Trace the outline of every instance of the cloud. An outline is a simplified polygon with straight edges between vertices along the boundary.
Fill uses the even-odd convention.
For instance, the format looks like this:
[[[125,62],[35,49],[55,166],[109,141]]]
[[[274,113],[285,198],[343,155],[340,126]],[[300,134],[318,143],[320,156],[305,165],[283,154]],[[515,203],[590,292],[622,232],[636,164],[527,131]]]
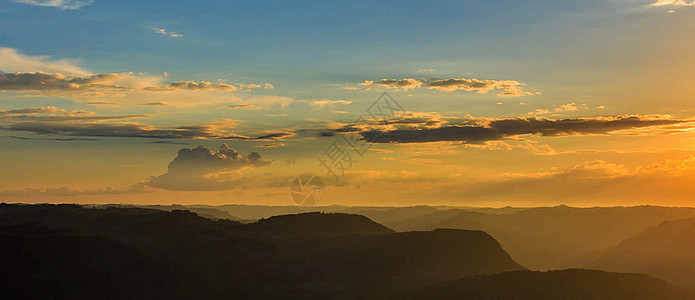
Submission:
[[[175,32],[170,32],[164,29],[158,28],[153,28],[154,31],[158,34],[167,36],[175,38],[181,38],[184,36]]]
[[[129,89],[125,86],[119,86],[116,82],[129,76],[128,74],[100,74],[81,77],[69,77],[59,73],[52,74],[41,72],[35,72],[33,73],[0,73],[0,90],[23,91],[42,91],[46,90],[71,91],[80,91],[94,89]]]
[[[168,83],[163,83],[168,76],[166,72],[161,75],[152,76],[145,73],[107,73],[95,74],[76,65],[74,60],[54,60],[46,56],[29,56],[21,54],[16,50],[11,48],[0,48],[0,91],[11,91],[32,96],[53,96],[78,98],[122,98],[131,105],[140,105],[144,102],[149,103],[164,102],[159,99],[152,99],[154,93],[161,93],[169,105],[188,105],[199,101],[191,101],[191,92],[223,93],[263,88],[268,89],[275,88],[269,83],[262,84],[246,83],[215,83],[204,81],[181,80]],[[276,102],[287,102],[289,98],[283,97],[259,97],[259,101],[267,102],[271,99]],[[216,93],[215,97],[196,97],[200,102],[211,101],[219,103],[223,100]],[[123,103],[99,99],[90,103],[98,105],[119,105]]]
[[[455,91],[459,90],[468,91],[472,91],[483,94],[491,91],[497,89],[502,91],[496,96],[503,97],[514,97],[530,95],[534,93],[523,91],[522,88],[525,84],[510,80],[496,81],[498,80],[484,80],[460,78],[452,78],[450,79],[446,79],[434,80],[428,83],[428,88],[443,91]]]
[[[368,122],[361,124],[350,124],[332,131],[341,133],[355,132],[359,133],[365,141],[376,143],[415,143],[438,142],[458,142],[472,144],[476,144],[524,135],[557,136],[600,134],[609,134],[622,130],[634,130],[644,128],[691,123],[694,120],[684,119],[671,119],[665,116],[623,116],[555,119],[531,117],[491,119],[447,119],[432,115],[430,116],[422,115],[396,120],[392,120],[387,123],[377,124],[373,122]]]
[[[470,91],[483,94],[495,90],[501,91],[496,96],[503,97],[515,97],[533,95],[533,93],[522,90],[526,84],[511,80],[483,80],[471,78],[470,79],[462,78],[434,79],[420,79],[406,78],[404,79],[384,79],[377,81],[366,80],[358,85],[370,87],[373,86],[407,90],[425,87],[430,89],[448,92],[456,91],[460,90],[465,91]]]
[[[38,72],[57,73],[64,74],[68,76],[86,76],[91,75],[91,72],[76,65],[74,60],[63,59],[53,60],[47,56],[29,56],[21,54],[17,50],[12,48],[0,47],[0,71],[7,73],[25,73]]]
[[[399,79],[401,80],[393,79],[382,79],[378,81],[374,82],[375,81],[366,80],[358,85],[367,86],[379,86],[383,87],[401,89],[406,90],[418,88],[427,80],[422,79],[418,80],[410,78],[405,79]]]
[[[122,104],[114,102],[100,101],[88,101],[90,102],[86,102],[86,104],[93,105],[104,105],[113,106],[122,105]]]
[[[638,175],[681,175],[685,173],[692,173],[695,169],[695,154],[691,154],[686,156],[674,159],[667,159],[659,161],[650,165],[642,166],[637,168],[634,173]]]
[[[536,109],[535,111],[527,113],[529,115],[546,115],[554,113],[556,113],[571,111],[585,110],[590,108],[585,104],[568,103],[551,109]],[[598,107],[599,110],[602,107]]]
[[[147,106],[169,106],[169,104],[165,102],[161,102],[161,101],[159,102],[151,102],[142,104],[142,105]]]
[[[77,110],[69,111],[51,106],[45,107],[35,107],[11,110],[6,111],[0,110],[0,124],[12,124],[29,121],[34,122],[98,122],[114,120],[120,120],[138,118],[146,116],[147,115],[131,115],[109,116],[98,116],[93,112],[81,110]]]
[[[161,92],[186,91],[227,92],[236,91],[240,89],[257,88],[261,85],[245,84],[239,84],[235,85],[223,83],[216,84],[205,81],[177,81],[167,84],[160,84],[162,78],[153,76],[142,76],[131,73],[111,73],[82,76],[69,76],[58,73],[47,73],[39,71],[33,72],[0,73],[0,90],[24,92],[40,92],[50,96],[68,93],[81,93],[85,95],[104,96],[102,92],[113,91],[117,92],[132,91]],[[120,97],[124,94],[115,94],[111,95]],[[95,104],[107,104],[101,101]]]
[[[93,0],[86,0],[82,1],[74,0],[12,0],[15,2],[34,6],[51,7],[57,7],[63,10],[77,10],[85,6],[91,5],[93,2]]]
[[[148,115],[132,115],[98,116],[94,112],[82,111],[67,111],[53,107],[36,107],[7,111],[0,111],[0,124],[6,124],[3,129],[13,131],[26,132],[44,135],[55,135],[79,137],[147,138],[160,139],[203,139],[276,141],[296,134],[290,130],[261,131],[258,136],[248,136],[236,134],[232,131],[239,121],[228,119],[218,119],[211,122],[179,125],[168,128],[158,128],[154,126],[125,120],[145,117]]]
[[[196,82],[194,81],[177,81],[163,86],[151,87],[147,87],[144,89],[151,91],[183,90],[194,90],[231,91],[235,91],[238,89],[237,86],[232,85],[223,83],[215,84],[205,81]]]
[[[644,166],[631,169],[622,165],[601,160],[594,160],[582,162],[570,168],[562,170],[552,169],[546,172],[522,174],[500,174],[499,178],[467,183],[458,182],[440,190],[457,198],[464,197],[472,201],[476,196],[487,202],[492,200],[509,203],[509,201],[535,203],[543,199],[554,201],[561,199],[562,203],[574,203],[578,205],[591,204],[596,206],[597,201],[603,201],[605,206],[609,204],[632,205],[643,203],[660,203],[672,205],[678,202],[686,205],[695,191],[695,155],[691,154],[677,159],[666,159]]]
[[[317,100],[313,101],[308,101],[308,104],[315,107],[320,109],[327,108],[332,108],[339,105],[347,105],[352,104],[352,101],[340,100]]]
[[[209,190],[221,190],[232,189],[243,183],[244,179],[241,175],[241,171],[248,168],[257,168],[270,165],[273,161],[265,159],[255,151],[245,156],[240,154],[226,144],[222,144],[219,151],[215,151],[204,146],[199,146],[195,148],[186,148],[179,150],[178,155],[168,165],[167,172],[162,175],[151,177],[142,183],[148,186],[170,190],[204,191]]]
[[[222,105],[215,107],[218,108],[238,109],[247,110],[262,110],[263,108],[259,106],[251,104],[239,104],[237,105]]]
[[[657,0],[657,1],[649,5],[652,6],[695,6],[695,1],[687,2],[689,1],[681,0]]]
[[[268,148],[283,147],[286,145],[282,143],[274,143],[272,144],[265,144],[254,146],[256,148]]]
[[[147,190],[143,188],[137,189],[135,188],[127,190],[119,190],[111,187],[92,189],[83,189],[76,187],[49,187],[45,188],[30,188],[18,190],[9,190],[0,192],[0,196],[11,197],[21,197],[54,196],[66,196],[89,195],[116,195],[136,193],[146,192]]]
[[[34,122],[22,122],[8,126],[8,130],[28,132],[39,134],[46,134],[70,136],[95,137],[114,137],[145,138],[170,139],[216,139],[221,137],[219,133],[215,131],[215,126],[211,126],[207,124],[202,124],[181,126],[168,129],[160,129],[151,125],[136,123],[76,123]]]

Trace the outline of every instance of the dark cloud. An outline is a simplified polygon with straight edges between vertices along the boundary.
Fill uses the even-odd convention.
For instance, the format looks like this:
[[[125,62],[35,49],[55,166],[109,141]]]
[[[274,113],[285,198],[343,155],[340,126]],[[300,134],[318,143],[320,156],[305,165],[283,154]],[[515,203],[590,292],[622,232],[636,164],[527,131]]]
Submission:
[[[6,129],[16,131],[29,132],[39,134],[46,134],[70,136],[91,137],[145,138],[168,139],[209,139],[232,140],[280,140],[285,137],[293,135],[292,133],[284,132],[275,133],[254,137],[225,134],[218,124],[210,123],[180,126],[168,129],[159,129],[151,125],[134,123],[92,123],[70,122],[36,122],[22,122],[10,125]]]
[[[71,121],[92,122],[96,122],[114,120],[121,120],[138,118],[148,116],[146,115],[131,115],[109,116],[96,116],[94,112],[80,110],[72,111],[68,111],[51,106],[45,107],[35,107],[19,109],[4,111],[0,110],[0,122],[5,122],[14,123],[26,121],[47,122],[66,122]]]
[[[254,146],[257,148],[268,148],[283,147],[286,145],[282,143],[273,143],[271,144],[265,144]]]
[[[226,144],[222,144],[219,151],[215,151],[204,146],[200,146],[191,149],[187,148],[181,149],[175,159],[169,163],[168,168],[165,174],[148,179],[143,183],[149,186],[169,190],[221,190],[234,188],[250,179],[239,175],[238,171],[247,168],[256,168],[270,165],[273,161],[265,159],[255,151],[245,156],[240,154]]]
[[[31,137],[11,136],[7,136],[10,138],[20,140],[36,140],[47,141],[45,140],[54,141],[62,141],[66,142],[77,141],[96,141],[100,139],[92,138],[35,138]]]
[[[498,119],[489,120],[483,124],[463,125],[444,125],[431,127],[419,126],[413,126],[393,129],[361,128],[359,132],[365,141],[377,143],[420,143],[445,141],[469,143],[481,143],[492,140],[498,140],[515,136],[529,134],[545,136],[553,136],[599,134],[607,134],[618,130],[635,129],[654,126],[661,126],[694,122],[690,120],[682,120],[653,117],[631,116],[619,116],[615,117],[578,118],[568,119],[551,119],[530,117],[526,118]],[[440,124],[433,121],[421,120],[410,120],[404,123],[394,119],[391,124],[415,124],[420,121],[424,124]],[[336,131],[341,132],[355,131],[356,126],[349,125]]]
[[[248,136],[235,134],[230,132],[237,122],[229,119],[220,119],[207,123],[181,125],[164,129],[150,125],[132,122],[125,122],[124,120],[146,117],[146,115],[97,116],[93,112],[85,111],[68,111],[52,107],[36,107],[13,110],[0,111],[0,125],[5,123],[4,130],[27,132],[46,135],[58,135],[76,137],[115,137],[138,138],[173,139],[205,139],[240,140],[277,141],[296,134],[290,130],[265,131],[256,136]]]
[[[100,101],[88,101],[90,102],[86,102],[86,104],[93,105],[106,105],[113,106],[122,105],[122,104],[114,102]]]
[[[6,129],[17,131],[30,132],[40,134],[47,134],[71,136],[96,137],[119,137],[142,138],[175,139],[218,138],[221,136],[215,131],[214,126],[204,125],[192,125],[176,127],[171,129],[157,129],[150,125],[141,124],[119,123],[72,123],[40,122],[24,122],[11,125]]]
[[[262,87],[257,84],[239,84],[213,83],[205,81],[178,81],[160,86],[158,77],[136,76],[132,73],[111,73],[80,76],[67,76],[60,73],[28,72],[24,73],[18,72],[16,73],[0,73],[0,90],[21,91],[69,92],[90,91],[123,90],[170,91],[182,90],[201,91],[215,91],[228,92],[243,89],[252,89]],[[108,105],[108,102],[96,101],[92,104]]]
[[[76,91],[94,88],[124,89],[125,87],[114,85],[112,82],[127,76],[127,74],[100,74],[81,77],[68,77],[58,73],[51,74],[39,72],[33,73],[0,73],[0,90],[27,91],[59,90],[66,91]]]
[[[163,86],[153,87],[146,87],[145,90],[155,91],[178,90],[204,90],[227,91],[234,91],[238,89],[236,86],[224,83],[214,84],[210,82],[202,81],[198,82],[194,81],[177,81]]]
[[[390,88],[398,88],[406,90],[411,89],[418,88],[428,80],[422,79],[418,80],[411,78],[404,79],[382,79],[376,82],[367,80],[359,84],[365,86],[378,86]]]
[[[217,108],[224,108],[233,109],[252,110],[259,110],[264,109],[261,107],[256,105],[250,104],[239,104],[235,105],[223,105],[215,107]]]

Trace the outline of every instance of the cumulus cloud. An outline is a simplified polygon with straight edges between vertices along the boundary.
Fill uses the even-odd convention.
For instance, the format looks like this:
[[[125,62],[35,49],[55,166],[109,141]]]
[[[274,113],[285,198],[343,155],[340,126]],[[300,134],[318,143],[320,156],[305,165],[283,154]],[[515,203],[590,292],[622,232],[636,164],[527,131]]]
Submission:
[[[358,85],[367,86],[379,86],[383,87],[401,89],[406,90],[418,88],[427,80],[422,79],[418,80],[410,78],[405,79],[382,79],[375,82],[370,80],[366,80]]]
[[[273,161],[265,159],[255,151],[245,156],[240,154],[226,144],[222,144],[218,152],[203,146],[199,146],[195,148],[187,148],[181,149],[175,159],[169,163],[167,172],[161,175],[150,178],[142,183],[149,186],[169,190],[218,190],[233,189],[245,179],[241,175],[241,170],[249,168],[257,168],[270,165]]]
[[[511,80],[483,80],[472,78],[424,79],[404,78],[406,79],[384,79],[377,81],[366,80],[358,85],[365,86],[374,86],[405,90],[421,88],[425,87],[430,89],[449,92],[461,90],[466,91],[475,92],[483,94],[496,90],[500,91],[496,96],[503,97],[515,97],[533,95],[533,93],[522,90],[526,84]]]
[[[350,124],[336,130],[334,132],[358,132],[365,141],[376,143],[403,143],[448,142],[458,142],[476,144],[524,135],[556,136],[602,134],[609,134],[622,130],[628,130],[690,123],[694,120],[671,119],[665,116],[625,116],[555,119],[531,117],[491,119],[447,119],[436,116],[421,115],[377,124],[373,122],[368,122],[361,124]]]
[[[564,104],[551,109],[537,109],[531,112],[527,113],[529,115],[544,115],[555,114],[563,112],[572,111],[585,110],[590,108],[585,104],[578,104],[573,102],[573,103]],[[597,108],[601,110],[601,107]]]
[[[85,0],[81,1],[75,0],[12,0],[15,2],[34,6],[51,7],[57,7],[63,10],[77,10],[85,6],[91,5],[93,2],[93,0]]]
[[[12,48],[0,47],[0,71],[7,73],[25,73],[38,72],[57,73],[64,74],[68,76],[86,76],[91,75],[91,72],[76,65],[76,61],[74,60],[63,59],[55,60],[47,56],[29,56],[19,53],[18,50]]]

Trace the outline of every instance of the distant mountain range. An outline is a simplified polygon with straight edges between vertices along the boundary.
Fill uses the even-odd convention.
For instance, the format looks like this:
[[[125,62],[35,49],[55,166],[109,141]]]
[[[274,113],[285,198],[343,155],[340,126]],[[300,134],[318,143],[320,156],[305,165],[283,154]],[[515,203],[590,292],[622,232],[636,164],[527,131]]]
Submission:
[[[531,208],[513,213],[498,214],[461,210],[443,210],[411,219],[392,223],[384,222],[385,225],[398,231],[419,230],[430,230],[436,228],[450,228],[474,230],[482,230],[489,233],[498,240],[505,249],[520,263],[532,269],[543,270],[561,268],[566,260],[576,256],[613,247],[625,239],[633,236],[648,228],[664,221],[695,217],[695,208],[673,208],[648,206],[630,207],[590,208],[576,208],[564,206]]]
[[[233,216],[236,221],[249,222],[275,215],[307,212],[346,213],[363,215],[396,231],[429,231],[438,228],[447,228],[485,231],[499,241],[502,246],[519,263],[532,269],[545,270],[566,267],[565,261],[577,256],[614,247],[624,240],[664,221],[695,217],[695,208],[660,207],[654,206],[577,208],[565,206],[529,208],[480,208],[468,207],[464,208],[423,206],[401,207],[350,207],[337,205],[317,207],[243,205],[207,206],[195,205],[184,208],[216,210]]]
[[[114,206],[84,207],[73,205],[20,205],[0,204],[0,253],[2,261],[0,291],[11,298],[119,298],[200,298],[213,299],[246,298],[438,298],[453,295],[476,298],[583,298],[588,295],[598,299],[609,294],[614,299],[629,299],[638,293],[645,299],[661,299],[653,296],[666,296],[676,299],[690,299],[688,292],[648,276],[578,270],[544,273],[532,272],[515,262],[492,236],[482,230],[438,229],[427,231],[397,232],[364,216],[344,213],[305,213],[270,217],[246,224],[224,218],[205,218],[187,210]],[[373,209],[373,214],[400,222],[447,211],[426,207],[396,209],[390,216],[387,209]],[[517,215],[528,210],[517,212],[506,211],[493,217]],[[206,215],[225,215],[205,208]],[[463,211],[458,213],[489,215],[481,212]]]
[[[672,221],[665,221],[658,225],[647,229],[631,238],[625,240],[615,247],[603,251],[599,251],[580,256],[570,260],[565,264],[568,266],[587,267],[613,271],[636,272],[647,274],[668,280],[673,283],[695,287],[695,217],[682,220]]]

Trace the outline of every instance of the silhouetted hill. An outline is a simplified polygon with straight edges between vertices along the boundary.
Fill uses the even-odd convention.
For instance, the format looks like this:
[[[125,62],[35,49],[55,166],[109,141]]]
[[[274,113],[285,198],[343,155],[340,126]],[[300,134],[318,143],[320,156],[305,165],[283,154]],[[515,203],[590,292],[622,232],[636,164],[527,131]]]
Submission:
[[[637,274],[611,273],[602,271],[573,269],[569,270],[541,272],[523,271],[509,272],[491,275],[483,275],[441,283],[390,297],[396,299],[545,299],[640,299],[694,299],[695,295],[690,291],[674,287],[663,281],[645,275]]]
[[[140,252],[121,243],[101,236],[79,234],[66,230],[54,230],[42,224],[34,222],[15,225],[0,225],[0,262],[2,269],[0,276],[0,289],[3,299],[68,299],[73,298],[114,299],[146,296],[150,298],[163,299],[171,295],[169,291],[174,283],[168,270]]]
[[[236,217],[223,210],[217,209],[213,207],[188,206],[178,205],[146,205],[144,206],[138,206],[136,207],[157,209],[169,211],[178,210],[187,210],[197,214],[199,216],[211,219],[224,219],[236,221],[240,219]]]
[[[567,265],[596,268],[613,271],[640,272],[664,279],[672,283],[683,285],[695,286],[695,217],[676,221],[666,221],[622,242],[614,248],[577,257],[567,262]]]
[[[363,216],[359,215],[341,214],[335,213],[329,214],[314,212],[291,215],[284,215],[271,217],[267,219],[262,219],[257,222],[246,225],[245,230],[250,230],[260,235],[265,235],[274,238],[308,238],[327,237],[351,235],[357,234],[362,235],[374,235],[394,233],[394,231]]]
[[[437,230],[430,232],[397,233],[363,216],[343,214],[329,214],[313,213],[273,217],[249,225],[226,220],[209,220],[188,211],[169,211],[128,207],[86,208],[74,205],[13,205],[1,204],[0,209],[0,224],[8,226],[35,221],[44,223],[53,228],[69,228],[77,234],[88,236],[99,235],[132,249],[157,265],[166,266],[174,278],[173,291],[178,295],[194,295],[204,298],[216,298],[232,294],[240,297],[275,296],[312,297],[324,298],[329,296],[364,297],[376,292],[399,289],[404,287],[473,275],[524,269],[511,259],[494,238],[484,232],[460,230]],[[63,262],[64,255],[48,255],[52,250],[52,244],[43,244],[39,256]],[[51,274],[57,277],[61,269],[49,269]],[[131,265],[129,261],[121,261],[120,266]],[[66,257],[68,261],[79,258]]]
[[[673,208],[648,206],[632,207],[586,208],[576,208],[563,206],[526,209],[510,214],[494,214],[457,210],[445,210],[412,219],[384,225],[399,231],[422,230],[431,230],[435,228],[451,228],[481,230],[489,233],[498,240],[514,259],[523,265],[535,269],[549,269],[561,267],[565,260],[584,253],[601,250],[613,247],[623,240],[663,221],[695,216],[695,208]]]
[[[412,285],[420,285],[453,278],[459,278],[479,274],[487,274],[515,270],[526,269],[515,263],[494,238],[482,231],[455,230],[449,229],[438,229],[430,232],[410,232],[373,236],[363,236],[359,238],[340,238],[321,244],[326,248],[310,247],[303,247],[303,252],[312,257],[315,263],[340,266],[334,270],[341,279],[362,284],[372,284],[372,279],[368,280],[352,277],[356,274],[364,273],[381,281],[387,280],[392,283]]]
[[[293,206],[276,206],[254,205],[232,205],[212,206],[195,205],[184,207],[189,208],[210,208],[226,212],[243,220],[257,220],[279,215],[296,214],[311,212],[336,213],[343,213],[363,215],[381,224],[396,222],[424,215],[438,211],[440,209],[429,206],[391,207],[346,206],[338,205],[309,207]]]

